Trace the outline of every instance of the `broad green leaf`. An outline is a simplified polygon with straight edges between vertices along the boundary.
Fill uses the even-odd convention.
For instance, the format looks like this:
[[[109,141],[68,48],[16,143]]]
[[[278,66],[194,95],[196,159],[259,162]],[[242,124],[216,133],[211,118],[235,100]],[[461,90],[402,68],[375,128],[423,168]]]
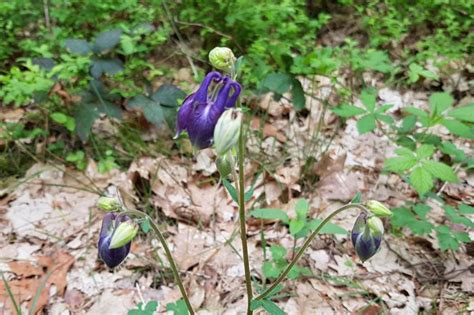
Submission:
[[[457,120],[451,119],[442,119],[441,124],[447,128],[452,134],[460,136],[469,139],[474,139],[474,128],[467,125]]]
[[[375,116],[377,120],[382,121],[388,124],[392,124],[394,121],[394,120],[391,116],[387,115],[381,114],[376,113]]]
[[[352,117],[358,115],[363,114],[367,111],[359,107],[350,105],[344,103],[338,107],[330,109],[337,115],[344,118]]]
[[[233,185],[226,179],[223,179],[222,181],[224,186],[231,196],[235,203],[236,201],[237,205],[239,203],[238,200],[237,192]]]
[[[133,108],[137,108],[142,110],[146,119],[153,124],[158,127],[163,127],[163,123],[166,122],[162,107],[159,103],[143,95],[138,95],[131,99],[128,103],[128,107]]]
[[[403,109],[403,111],[421,118],[428,118],[428,113],[420,109],[413,107],[407,107]]]
[[[376,94],[375,90],[369,89],[365,89],[363,90],[362,90],[360,98],[365,107],[370,111],[368,112],[374,112],[376,103]]]
[[[134,41],[132,37],[128,35],[122,35],[120,41],[122,49],[125,55],[129,55],[134,53],[135,51],[135,45]]]
[[[386,159],[384,164],[386,169],[393,172],[398,173],[400,173],[411,168],[415,166],[417,162],[416,158],[407,156],[402,156],[398,157],[390,158]]]
[[[307,200],[303,198],[301,198],[297,200],[295,207],[296,212],[298,220],[305,220],[309,210],[309,204]]]
[[[437,230],[437,236],[440,249],[444,251],[449,249],[453,250],[457,250],[459,247],[459,243],[457,239],[451,234],[451,229],[447,226],[442,225],[435,227],[436,232]]]
[[[437,92],[439,93],[434,93],[430,96],[429,101],[429,105],[433,113],[439,115],[442,113],[452,105],[454,101],[453,97],[448,93],[444,92]]]
[[[260,300],[255,300],[255,299],[251,301],[250,308],[253,312],[254,311],[263,305],[263,302]]]
[[[458,107],[448,112],[448,116],[455,118],[459,120],[470,122],[474,122],[474,104],[470,104],[470,105],[462,107]]]
[[[289,229],[291,234],[294,235],[298,233],[298,232],[302,230],[305,225],[306,222],[304,220],[296,219],[295,220],[291,220],[289,224]]]
[[[455,161],[458,162],[463,161],[466,157],[466,156],[464,151],[459,149],[452,143],[448,141],[444,141],[446,142],[443,142],[440,148],[441,151],[446,154],[453,156]]]
[[[95,121],[99,116],[99,112],[96,107],[88,103],[81,103],[77,104],[75,114],[74,116],[76,124],[76,132],[81,140],[84,142],[88,139],[91,129]]]
[[[338,225],[329,222],[323,226],[320,232],[320,234],[347,234],[347,231],[343,228]],[[310,221],[308,225],[310,230],[313,231],[317,228],[322,221],[321,219],[314,219]]]
[[[276,278],[278,277],[280,273],[280,269],[275,266],[272,262],[268,261],[267,261],[263,263],[262,267],[262,271],[267,278]]]
[[[401,148],[397,148],[395,151],[398,155],[403,156],[415,158],[415,155],[413,151],[409,149],[404,147],[399,147]]]
[[[409,115],[403,119],[402,124],[400,128],[400,132],[405,133],[407,133],[413,130],[416,124],[417,117],[413,115]]]
[[[171,84],[162,84],[158,89],[150,98],[154,100],[159,103],[163,106],[171,107],[175,107],[179,106],[179,101],[182,101],[186,97],[186,93],[177,87]]]
[[[424,161],[423,164],[423,168],[427,170],[433,177],[438,178],[444,181],[453,182],[458,182],[458,178],[454,171],[447,165],[443,163],[429,160],[431,161]]]
[[[289,219],[288,216],[286,212],[280,209],[264,208],[260,209],[251,210],[249,214],[253,217],[261,219],[275,219],[280,220],[285,223],[289,223]]]
[[[262,300],[262,305],[265,310],[271,315],[284,315],[286,314],[278,305],[273,302],[269,300]]]
[[[95,41],[94,50],[97,53],[103,53],[115,47],[120,41],[122,30],[118,29],[112,29],[114,30],[106,31],[102,32],[98,34]]]
[[[384,51],[376,50],[372,50],[367,53],[365,57],[362,61],[362,66],[365,68],[377,71],[384,73],[390,73],[393,69],[392,63],[388,55]]]
[[[419,166],[414,169],[410,175],[410,182],[411,184],[419,194],[423,194],[429,191],[430,191],[433,186],[433,180],[431,175],[427,170],[422,167]]]
[[[65,42],[65,46],[68,51],[74,54],[82,55],[86,55],[92,52],[91,46],[90,45],[86,40],[78,39],[66,39]]]
[[[132,309],[128,311],[128,315],[152,315],[156,312],[158,305],[159,304],[155,301],[149,301],[145,306],[141,301],[138,305],[136,309]]]
[[[64,124],[63,125],[67,122],[67,115],[64,114],[59,112],[55,112],[50,115],[53,120],[54,121],[60,124]]]
[[[173,315],[188,315],[189,313],[186,304],[183,299],[179,299],[176,303],[168,303],[166,306],[166,310],[169,311],[173,312]]]
[[[473,207],[463,204],[462,203],[459,207],[459,212],[462,214],[467,214],[469,215],[474,214],[474,207]]]
[[[431,145],[426,144],[422,144],[416,151],[417,159],[419,160],[423,159],[430,158],[433,156],[435,149],[435,147]]]
[[[426,219],[425,218],[427,214],[427,213],[431,211],[431,207],[425,204],[418,204],[413,207],[414,212],[422,219]]]
[[[142,222],[141,221],[140,226],[141,228],[144,233],[148,233],[148,232],[150,229],[151,228],[150,223],[148,218],[147,218]]]
[[[270,251],[272,255],[273,260],[278,261],[276,260],[281,260],[285,259],[286,253],[287,255],[287,251],[283,246],[277,245],[273,245],[270,247]]]
[[[293,78],[291,75],[283,73],[273,73],[268,75],[263,79],[261,83],[261,87],[267,89],[280,95],[282,95],[290,90],[291,87],[293,83]]]
[[[301,110],[305,108],[306,99],[305,96],[303,88],[299,80],[295,79],[294,78],[291,92],[292,94],[292,101],[294,106],[296,110]]]
[[[357,128],[360,134],[363,134],[371,131],[375,129],[376,128],[376,124],[375,115],[373,114],[369,114],[364,116],[357,121]]]
[[[90,70],[92,76],[97,79],[101,77],[104,73],[110,75],[114,75],[124,70],[124,66],[121,60],[117,58],[112,58],[114,59],[98,59],[93,61],[92,66]]]

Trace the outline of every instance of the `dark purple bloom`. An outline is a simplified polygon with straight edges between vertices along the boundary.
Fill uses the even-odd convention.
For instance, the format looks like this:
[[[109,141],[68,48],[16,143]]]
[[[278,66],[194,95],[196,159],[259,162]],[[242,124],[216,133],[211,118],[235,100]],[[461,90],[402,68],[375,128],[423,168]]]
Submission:
[[[183,131],[187,131],[191,142],[199,149],[210,147],[212,143],[214,128],[219,118],[226,109],[234,107],[241,90],[241,88],[239,84],[226,76],[222,76],[219,72],[215,71],[208,73],[197,91],[186,98],[179,110],[177,120],[177,136]]]
[[[382,222],[378,217],[372,216],[368,218],[366,213],[361,213],[357,219],[354,225],[351,235],[351,239],[356,252],[359,257],[363,262],[374,256],[380,247],[383,234],[383,226]]]
[[[110,244],[114,233],[118,225],[122,222],[128,221],[131,219],[127,216],[121,215],[113,212],[109,212],[104,216],[100,233],[98,245],[99,256],[105,263],[109,268],[113,268],[117,266],[125,260],[130,251],[131,241],[125,245],[121,247],[114,249],[109,249]]]

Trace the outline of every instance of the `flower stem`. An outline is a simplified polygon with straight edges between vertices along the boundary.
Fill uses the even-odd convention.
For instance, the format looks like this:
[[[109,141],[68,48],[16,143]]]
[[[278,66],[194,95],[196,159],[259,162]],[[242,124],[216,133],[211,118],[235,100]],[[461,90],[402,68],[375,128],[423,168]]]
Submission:
[[[247,314],[250,315],[254,313],[251,309],[251,303],[253,296],[251,278],[249,260],[247,243],[246,226],[245,196],[245,179],[244,181],[245,173],[244,166],[245,150],[243,122],[240,127],[240,133],[238,145],[239,176],[239,210],[240,232],[242,244],[243,257],[245,276],[248,303],[247,306]]]
[[[342,212],[348,209],[353,208],[357,208],[365,212],[365,207],[360,204],[351,203],[343,206],[333,212],[324,219],[306,240],[303,245],[285,269],[270,287],[265,290],[265,291],[255,298],[257,300],[261,300],[267,297],[286,277],[292,268],[303,254],[313,240],[325,225],[330,222],[333,217]]]
[[[156,224],[146,213],[136,210],[126,210],[123,214],[130,215],[145,218],[150,222],[151,227],[155,233],[162,245],[171,268],[176,282],[178,286],[184,301],[190,314],[193,315],[194,313],[193,309],[188,297],[182,281],[177,267],[175,261],[167,244],[166,240]]]

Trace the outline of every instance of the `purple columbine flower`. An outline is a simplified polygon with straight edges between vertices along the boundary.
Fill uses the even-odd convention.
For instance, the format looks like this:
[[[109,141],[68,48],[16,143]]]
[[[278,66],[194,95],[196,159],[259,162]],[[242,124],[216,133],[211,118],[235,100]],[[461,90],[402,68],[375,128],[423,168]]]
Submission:
[[[104,216],[100,233],[98,244],[99,257],[102,259],[109,268],[113,268],[117,266],[125,260],[130,251],[131,241],[121,247],[113,249],[109,248],[115,231],[120,223],[131,220],[128,216],[118,214],[113,212],[109,212]]]
[[[351,237],[352,242],[356,252],[360,259],[364,262],[376,254],[376,253],[380,247],[382,238],[384,231],[383,224],[381,220],[376,216],[372,216],[368,217],[367,213],[361,213],[357,219],[352,230]]]
[[[215,126],[219,118],[226,109],[234,107],[241,90],[240,85],[227,76],[223,76],[218,72],[215,71],[208,73],[197,91],[186,98],[179,110],[177,120],[177,136],[183,131],[187,131],[191,142],[199,149],[210,147],[212,144],[213,135]]]

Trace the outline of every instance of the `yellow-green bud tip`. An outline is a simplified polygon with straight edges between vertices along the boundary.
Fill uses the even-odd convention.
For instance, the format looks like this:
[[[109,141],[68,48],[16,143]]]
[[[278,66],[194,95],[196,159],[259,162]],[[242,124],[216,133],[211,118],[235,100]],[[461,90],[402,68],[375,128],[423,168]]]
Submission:
[[[368,200],[365,205],[369,211],[370,210],[374,215],[381,217],[390,216],[392,215],[392,212],[383,204],[378,201],[374,200]]]
[[[121,206],[119,202],[119,201],[114,198],[110,197],[100,197],[97,202],[97,207],[103,210],[108,211],[112,211],[119,210]]]
[[[376,236],[377,235],[381,235],[384,233],[384,229],[382,220],[379,218],[375,216],[373,216],[367,219],[367,225],[369,228],[372,234],[372,235]]]
[[[109,247],[109,249],[114,249],[122,247],[129,243],[136,235],[138,231],[138,225],[132,222],[126,221],[128,222],[124,222],[120,223],[114,232]]]
[[[219,70],[227,71],[231,70],[236,60],[236,59],[231,49],[230,49],[226,47],[216,47],[210,51],[209,56],[209,60],[213,67],[214,67]]]

